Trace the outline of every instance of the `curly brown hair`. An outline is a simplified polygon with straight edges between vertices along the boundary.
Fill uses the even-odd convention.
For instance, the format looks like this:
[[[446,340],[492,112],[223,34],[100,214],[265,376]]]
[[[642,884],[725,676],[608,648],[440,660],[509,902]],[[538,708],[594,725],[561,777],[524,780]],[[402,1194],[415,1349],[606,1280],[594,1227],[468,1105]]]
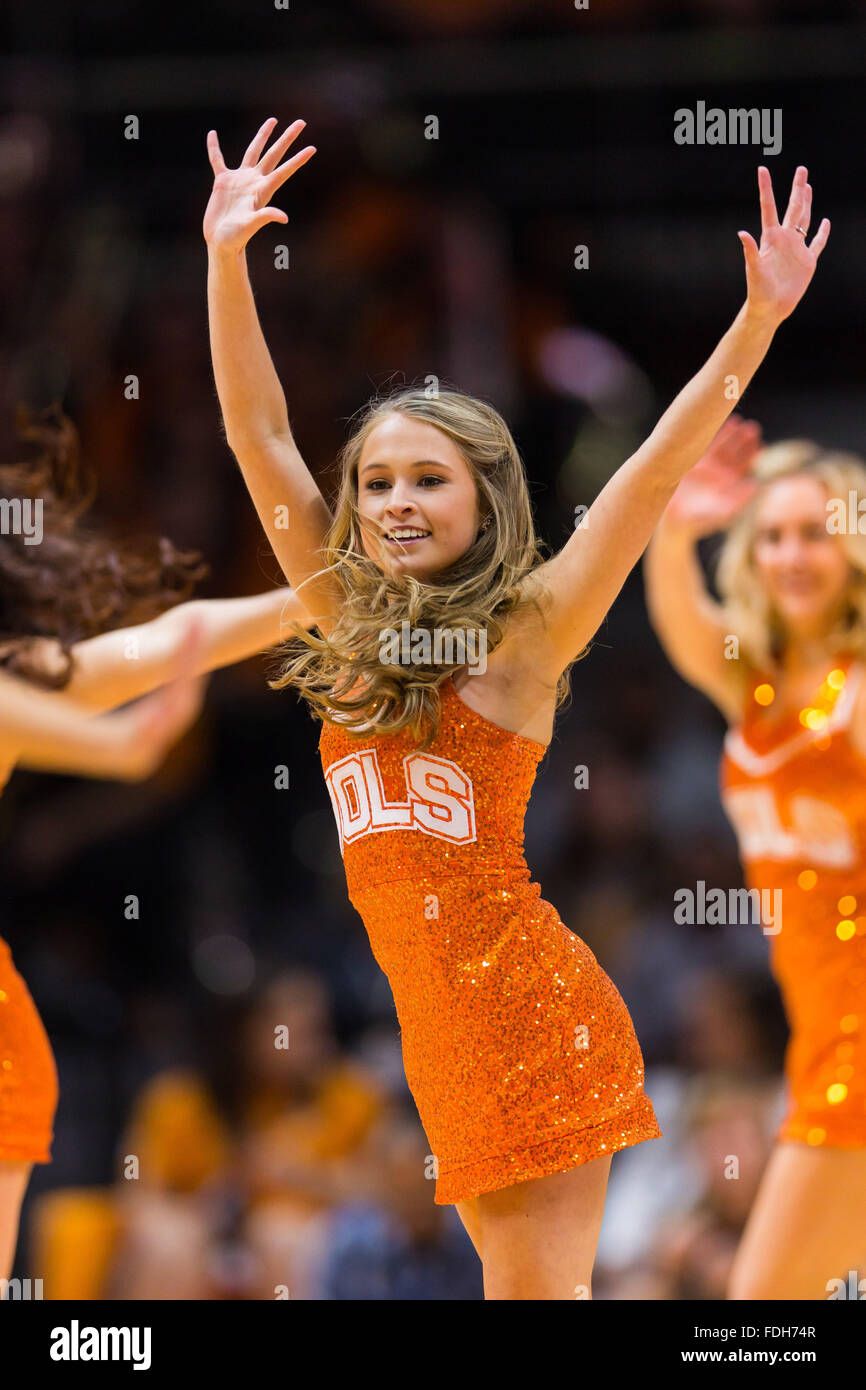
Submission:
[[[36,544],[13,527],[0,526],[0,666],[49,689],[66,686],[72,673],[74,643],[118,627],[144,622],[187,598],[208,569],[197,552],[181,552],[166,538],[150,537],[125,542],[101,534],[83,520],[95,497],[94,479],[82,466],[79,432],[57,402],[34,414],[24,404],[16,407],[15,432],[23,444],[38,447],[37,456],[30,461],[0,465],[0,494],[4,522],[19,509],[39,507],[41,534]]]

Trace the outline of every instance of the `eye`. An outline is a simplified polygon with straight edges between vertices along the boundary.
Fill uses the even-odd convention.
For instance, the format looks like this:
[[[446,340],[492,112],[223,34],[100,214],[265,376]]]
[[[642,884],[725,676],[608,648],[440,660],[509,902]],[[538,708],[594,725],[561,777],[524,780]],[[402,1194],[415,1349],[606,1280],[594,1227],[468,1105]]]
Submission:
[[[803,529],[803,536],[805,540],[814,541],[819,541],[826,537],[828,533],[825,525],[815,522],[806,525]]]
[[[387,483],[385,479],[372,479],[366,483],[366,490],[379,490],[378,485],[380,483],[387,487]]]
[[[426,475],[419,481],[423,484],[429,482],[440,484],[444,483],[445,479],[439,475]]]

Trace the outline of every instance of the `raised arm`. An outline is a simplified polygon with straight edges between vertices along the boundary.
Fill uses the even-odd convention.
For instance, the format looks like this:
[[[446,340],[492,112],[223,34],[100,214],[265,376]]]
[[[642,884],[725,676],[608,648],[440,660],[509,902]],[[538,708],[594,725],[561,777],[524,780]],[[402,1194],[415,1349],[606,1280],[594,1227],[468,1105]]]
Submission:
[[[327,633],[338,619],[342,594],[332,578],[310,579],[323,565],[321,549],[331,522],[330,509],[298,450],[291,431],[286,402],[258,320],[246,264],[246,244],[256,231],[271,222],[288,222],[286,214],[268,203],[274,192],[316,152],[310,145],[281,165],[279,160],[306,124],[296,120],[263,155],[262,151],[277,121],[270,117],[253,138],[238,169],[227,168],[214,130],[209,131],[206,145],[215,180],[202,227],[208,247],[208,297],[210,340],[214,374],[228,444],[235,455],[266,534],[285,575],[322,631]]]
[[[199,647],[193,674],[202,674],[230,665],[273,647],[290,635],[293,620],[309,628],[313,622],[294,592],[288,587],[249,597],[219,600],[194,600],[170,610],[148,623],[113,631],[75,644],[73,674],[64,694],[93,711],[111,710],[158,687],[170,678],[179,644],[195,619]]]
[[[709,594],[695,548],[700,537],[725,529],[754,494],[757,484],[748,474],[760,445],[760,426],[735,416],[725,423],[707,453],[680,483],[649,543],[644,562],[647,605],[652,624],[671,663],[682,677],[710,697],[732,723],[740,721],[747,679],[741,661],[729,658],[727,639],[731,636],[722,608]]]
[[[825,218],[810,246],[806,242],[812,196],[805,167],[798,167],[783,224],[779,225],[769,172],[759,168],[762,231],[760,249],[747,232],[739,232],[746,262],[747,300],[707,363],[678,396],[659,421],[649,438],[607,483],[582,522],[559,553],[533,573],[526,585],[530,593],[537,585],[547,598],[549,615],[533,654],[533,668],[552,682],[585,647],[597,629],[645,546],[682,477],[701,458],[764,358],[777,327],[795,308],[812,278],[817,260],[830,232]]]
[[[167,752],[197,716],[201,705],[202,683],[190,677],[188,651],[177,656],[172,674],[177,677],[164,689],[117,715],[94,717],[85,713],[64,695],[42,691],[0,672],[0,768],[19,763],[31,769],[129,781],[138,781],[154,772]],[[187,648],[196,646],[194,633],[187,641]]]

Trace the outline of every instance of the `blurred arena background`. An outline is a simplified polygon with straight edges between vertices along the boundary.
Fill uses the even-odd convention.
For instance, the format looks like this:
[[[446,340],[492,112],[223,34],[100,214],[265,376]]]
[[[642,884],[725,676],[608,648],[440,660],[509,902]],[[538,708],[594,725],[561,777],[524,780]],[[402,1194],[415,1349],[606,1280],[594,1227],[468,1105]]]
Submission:
[[[3,460],[15,459],[14,406],[64,402],[101,486],[96,516],[127,534],[155,530],[204,553],[213,570],[202,595],[251,594],[280,579],[222,433],[209,361],[201,220],[211,184],[204,137],[213,125],[231,165],[265,117],[304,118],[318,157],[277,196],[290,222],[258,234],[249,256],[257,303],[301,448],[328,492],[347,419],[378,385],[435,377],[490,399],[509,419],[526,461],[539,531],[552,548],[708,353],[743,301],[740,228],[758,228],[756,165],[769,163],[783,205],[797,163],[806,163],[834,235],[817,288],[778,336],[742,408],[773,439],[799,435],[866,452],[862,150],[866,3],[594,0],[581,12],[567,0],[323,0],[311,6],[225,0],[160,14],[142,1],[8,2],[4,12],[0,130],[0,435]],[[434,1208],[425,1140],[402,1076],[396,1014],[344,886],[337,835],[317,756],[317,728],[294,696],[268,691],[262,658],[213,678],[203,719],[153,781],[135,788],[16,773],[0,806],[0,924],[52,1037],[62,1085],[52,1164],[34,1169],[15,1274],[43,1278],[45,1298],[273,1298],[277,1283],[301,1299],[481,1299],[481,1268],[453,1208]],[[573,680],[573,698],[540,772],[527,821],[527,862],[566,922],[587,941],[626,999],[645,1054],[647,1085],[666,1137],[615,1158],[593,1291],[599,1299],[718,1299],[725,1275],[779,1117],[785,1026],[759,928],[674,925],[672,896],[679,885],[742,883],[715,782],[723,725],[670,671],[649,628],[636,572]],[[783,148],[677,146],[673,112],[696,104],[782,108]],[[290,1050],[274,1058],[274,1019],[290,1025]],[[741,1155],[741,1181],[722,1180],[722,1157]],[[290,246],[290,268],[274,268],[275,242]],[[145,1178],[128,1181],[127,1156],[138,1155]],[[140,896],[140,919],[125,919],[126,895]],[[289,790],[273,786],[279,764],[290,767]],[[139,376],[140,399],[125,399],[128,374]],[[576,766],[589,767],[589,788],[574,788]],[[139,117],[139,139],[124,138],[127,116]]]

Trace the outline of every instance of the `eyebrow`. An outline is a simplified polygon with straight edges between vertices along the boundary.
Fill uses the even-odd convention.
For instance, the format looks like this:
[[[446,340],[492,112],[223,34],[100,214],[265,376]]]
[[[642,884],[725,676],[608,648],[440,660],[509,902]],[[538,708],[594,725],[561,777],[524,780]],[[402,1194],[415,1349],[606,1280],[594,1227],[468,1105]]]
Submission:
[[[413,462],[410,467],[416,468],[433,466],[443,468],[450,471],[452,465],[440,460],[436,460],[426,459]],[[359,475],[373,469],[390,467],[389,463],[381,461],[365,464],[361,470]]]

